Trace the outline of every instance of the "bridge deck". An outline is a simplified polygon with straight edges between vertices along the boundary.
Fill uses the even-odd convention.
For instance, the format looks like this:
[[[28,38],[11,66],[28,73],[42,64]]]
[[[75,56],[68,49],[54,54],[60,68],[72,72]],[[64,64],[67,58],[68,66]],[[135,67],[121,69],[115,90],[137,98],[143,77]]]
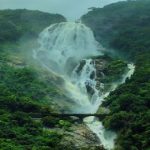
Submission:
[[[69,113],[68,114],[64,113],[60,114],[61,113],[48,113],[47,116],[51,116],[61,118],[66,118],[74,116],[74,117],[78,117],[79,119],[83,119],[87,117],[90,117],[91,116],[99,118],[101,120],[105,118],[108,114],[95,114],[97,113],[93,114],[83,114]],[[37,113],[34,113],[30,114],[32,118],[42,118],[42,114]]]
[[[104,114],[74,114],[76,113],[70,114],[60,114],[54,113],[50,113],[49,115],[57,117],[69,117],[74,116],[82,119],[88,117],[92,116],[97,117],[100,119],[103,119],[108,115]]]

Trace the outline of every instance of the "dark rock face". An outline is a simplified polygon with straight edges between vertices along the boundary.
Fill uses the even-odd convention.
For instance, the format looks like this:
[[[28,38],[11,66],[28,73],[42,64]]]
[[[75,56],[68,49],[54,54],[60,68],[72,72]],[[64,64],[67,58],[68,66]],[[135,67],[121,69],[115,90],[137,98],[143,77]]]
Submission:
[[[95,58],[93,60],[95,61],[96,75],[96,80],[97,84],[96,86],[98,90],[102,90],[104,92],[108,90],[111,86],[111,85],[113,82],[117,82],[121,80],[122,80],[122,76],[127,70],[127,64],[123,61],[118,59],[114,60],[114,59],[107,56]]]
[[[96,77],[96,75],[94,71],[93,71],[90,76],[91,79],[95,79]]]
[[[91,96],[95,93],[94,89],[88,84],[87,83],[86,87],[88,94]]]
[[[85,59],[84,61],[83,59],[80,63],[80,64],[76,71],[78,74],[80,73],[86,63]]]
[[[70,131],[64,131],[64,136],[61,142],[60,141],[60,146],[61,144],[63,148],[68,148],[68,150],[81,150],[81,149],[85,150],[89,149],[87,150],[104,150],[102,146],[100,144],[98,139],[94,133],[88,129],[86,125],[82,124],[76,124],[71,127],[70,126]]]
[[[104,70],[108,63],[108,61],[102,58],[97,58],[93,60],[95,61],[96,74],[96,78],[97,86],[96,84],[97,89],[101,90],[100,89],[100,85],[105,76],[104,74]]]
[[[106,59],[100,56],[96,58],[91,58],[94,60],[90,62],[93,63],[95,65],[96,71],[97,72],[93,71],[90,75],[90,79],[92,80],[95,79],[97,83],[96,88],[97,86],[97,90],[100,90],[100,85],[105,76],[104,73],[104,69],[105,71],[107,64],[108,66],[109,61]],[[86,63],[86,60],[81,60],[81,61],[76,71],[77,74],[80,74],[83,68]],[[88,82],[84,84],[86,84],[87,91],[90,97],[91,96],[93,95],[95,91]]]

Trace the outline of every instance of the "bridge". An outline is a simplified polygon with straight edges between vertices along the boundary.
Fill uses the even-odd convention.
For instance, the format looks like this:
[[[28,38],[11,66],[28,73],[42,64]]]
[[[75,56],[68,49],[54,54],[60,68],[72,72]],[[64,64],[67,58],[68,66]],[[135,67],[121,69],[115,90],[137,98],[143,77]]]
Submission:
[[[78,119],[82,120],[87,117],[91,117],[90,116],[96,117],[101,120],[105,118],[108,114],[81,114],[71,113],[65,114],[67,113],[63,114],[53,113],[49,113],[50,116],[61,118],[75,117],[80,118]]]

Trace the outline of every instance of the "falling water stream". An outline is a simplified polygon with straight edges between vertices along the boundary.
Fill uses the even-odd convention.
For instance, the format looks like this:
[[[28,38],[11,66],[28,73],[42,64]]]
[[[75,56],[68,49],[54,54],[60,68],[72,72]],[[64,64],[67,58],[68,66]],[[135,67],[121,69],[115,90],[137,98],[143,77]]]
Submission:
[[[122,81],[119,83],[112,83],[112,87],[111,90],[104,94],[99,90],[96,89],[96,73],[95,62],[91,59],[86,59],[94,56],[98,56],[103,55],[103,49],[101,45],[96,41],[90,28],[86,27],[84,24],[71,22],[66,22],[62,23],[54,24],[44,30],[39,36],[38,42],[39,44],[39,48],[35,50],[33,57],[40,62],[42,66],[60,76],[65,80],[64,88],[68,97],[77,105],[71,107],[71,113],[96,113],[104,98],[108,96],[111,91],[115,90],[118,85],[125,82],[126,78],[130,78],[134,71],[134,64],[128,64],[129,71],[122,77]],[[83,120],[91,130],[96,134],[99,139],[101,144],[107,149],[112,149],[114,146],[114,139],[116,138],[116,134],[110,131],[106,131],[103,126],[101,122],[94,117],[88,117]],[[93,93],[90,97],[86,88],[89,87],[93,90]],[[81,66],[81,60],[84,63]]]

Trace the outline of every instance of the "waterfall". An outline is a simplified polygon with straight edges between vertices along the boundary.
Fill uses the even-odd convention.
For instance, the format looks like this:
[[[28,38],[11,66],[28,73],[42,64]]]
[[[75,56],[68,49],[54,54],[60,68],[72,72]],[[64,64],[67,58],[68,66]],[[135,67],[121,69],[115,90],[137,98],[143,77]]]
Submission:
[[[84,119],[84,121],[91,130],[98,136],[100,141],[104,147],[104,148],[108,150],[112,150],[114,147],[114,142],[116,138],[116,134],[114,132],[106,130],[105,129],[102,124],[99,120],[96,119],[98,118],[92,117],[88,117]],[[100,106],[102,101],[108,96],[109,96],[110,92],[115,90],[118,86],[119,85],[125,83],[126,79],[128,78],[130,79],[133,74],[135,70],[135,68],[134,64],[128,64],[128,71],[122,76],[122,80],[121,81],[116,83],[112,83],[112,85],[109,91],[108,91],[104,94],[103,94],[99,97],[100,99],[98,107],[99,106]],[[98,112],[96,108],[94,113]]]
[[[83,109],[85,113],[95,113],[95,109],[96,111],[100,104],[100,101],[99,92],[96,88],[96,71],[94,61],[93,63],[92,59],[88,59],[86,60],[82,60],[82,63],[78,65],[77,66],[73,71],[72,76],[71,78],[73,83],[79,88],[81,92],[87,95],[88,95],[88,100],[90,104],[87,108],[84,102],[84,107]]]
[[[65,81],[64,85],[64,89],[66,92],[66,96],[70,98],[70,102],[72,102],[76,105],[70,106],[71,113],[93,113],[97,107],[98,109],[99,103],[94,103],[98,100],[98,91],[95,87],[96,85],[95,76],[92,80],[90,77],[93,72],[96,76],[96,70],[94,64],[91,59],[83,59],[93,56],[103,55],[102,52],[102,47],[95,39],[93,33],[90,28],[86,27],[84,24],[71,22],[60,23],[54,24],[44,30],[39,36],[38,42],[40,47],[34,51],[33,57],[40,62],[40,64],[48,70],[62,77]],[[85,64],[80,72],[80,75],[76,72],[80,64],[78,63],[82,60]],[[91,87],[95,92],[90,99],[87,91],[87,87]]]
[[[101,45],[96,41],[91,30],[91,29],[80,23],[65,22],[61,23],[54,24],[44,30],[39,36],[38,42],[39,44],[39,48],[35,49],[33,56],[44,68],[60,76],[64,79],[64,90],[66,91],[66,95],[71,99],[69,100],[75,104],[70,106],[70,111],[74,113],[96,113],[99,107],[106,96],[108,96],[110,91],[104,94],[100,91],[96,89],[96,73],[95,62],[89,57],[103,55],[103,49]],[[114,145],[114,140],[117,136],[112,132],[106,131],[102,125],[102,123],[97,120],[93,117],[87,117],[84,121],[87,125],[97,136],[100,140],[101,144],[107,149],[112,149]],[[125,79],[135,71],[130,69],[134,67],[129,64],[130,70],[123,78],[122,84],[125,80]],[[116,85],[111,89],[113,90],[118,86]]]
[[[76,64],[82,59],[91,56],[95,56],[101,54],[100,50],[101,48],[98,42],[95,40],[92,32],[91,29],[80,23],[68,22],[62,22],[64,23],[60,23],[54,24],[47,28],[39,35],[39,39],[38,42],[40,46],[40,47],[36,52],[36,56],[39,59],[46,65],[54,71],[58,73],[65,74],[65,76],[68,72],[68,68],[73,67],[68,65],[72,64],[70,65]]]

